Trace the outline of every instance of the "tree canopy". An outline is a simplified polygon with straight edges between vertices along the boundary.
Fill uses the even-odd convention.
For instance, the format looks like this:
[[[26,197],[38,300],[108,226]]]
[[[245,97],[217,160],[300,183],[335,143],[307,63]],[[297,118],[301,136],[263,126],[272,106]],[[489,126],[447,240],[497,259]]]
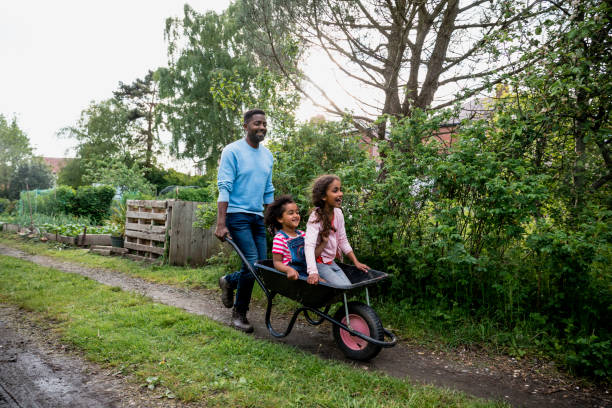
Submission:
[[[0,196],[4,197],[8,196],[12,178],[19,165],[32,156],[32,150],[29,139],[25,133],[18,126],[16,118],[14,118],[9,122],[5,116],[0,113]]]
[[[183,19],[167,19],[166,34],[169,44],[169,67],[160,69],[160,94],[163,99],[161,108],[165,127],[172,133],[171,152],[179,157],[188,157],[214,167],[223,146],[241,137],[242,113],[251,108],[263,108],[275,123],[275,128],[282,127],[287,120],[291,120],[291,114],[297,105],[297,99],[285,80],[259,64],[259,57],[251,46],[252,40],[236,16],[237,9],[234,4],[221,14],[210,12],[202,15],[186,4]]]
[[[317,84],[317,78],[310,78],[300,71],[299,61],[283,58],[281,52],[286,46],[287,38],[293,38],[302,47],[314,47],[323,50],[340,71],[359,85],[371,89],[373,97],[359,101],[365,113],[353,116],[369,125],[381,115],[409,116],[414,109],[440,108],[487,88],[507,75],[520,71],[530,62],[520,59],[520,37],[530,18],[541,10],[540,1],[476,0],[397,1],[359,0],[346,2],[323,0],[296,1],[284,0],[243,0],[243,23],[251,29],[254,45],[259,47],[263,62],[268,61],[292,81],[293,85],[315,104],[336,115],[344,115],[345,107],[337,105],[333,97]],[[469,89],[445,101],[436,103],[435,96],[440,87],[452,83],[461,85]],[[306,91],[300,80],[305,80],[316,88],[320,98]],[[379,138],[384,136],[384,123],[379,123]]]
[[[127,119],[131,124],[134,133],[132,134],[135,150],[139,150],[143,152],[143,166],[150,169],[154,165],[156,154],[159,154],[160,138],[159,140],[158,129],[159,118],[157,107],[159,103],[158,82],[156,79],[157,75],[153,71],[149,71],[144,78],[138,78],[130,84],[125,84],[120,81],[118,90],[114,92],[115,99],[125,105],[128,110]]]
[[[49,189],[53,184],[53,175],[47,165],[39,158],[20,163],[12,175],[8,192],[8,198],[13,199],[18,199],[22,191],[38,189]]]

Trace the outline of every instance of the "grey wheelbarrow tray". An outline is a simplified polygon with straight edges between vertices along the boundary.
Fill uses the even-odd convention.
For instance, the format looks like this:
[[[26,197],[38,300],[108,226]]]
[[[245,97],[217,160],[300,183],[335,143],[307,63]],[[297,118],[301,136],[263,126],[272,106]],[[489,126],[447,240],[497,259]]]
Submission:
[[[275,269],[272,260],[260,260],[255,263],[253,268],[232,239],[226,237],[226,241],[230,244],[238,254],[242,261],[253,275],[265,294],[267,299],[265,322],[269,331],[274,337],[283,338],[290,334],[299,314],[303,313],[309,324],[319,325],[326,320],[349,333],[379,347],[393,347],[397,342],[397,337],[391,332],[381,326],[383,335],[391,340],[387,341],[382,338],[373,338],[350,327],[350,321],[348,317],[348,309],[347,296],[365,288],[367,302],[369,307],[369,295],[366,288],[387,278],[389,274],[371,269],[366,273],[351,265],[338,263],[352,284],[350,286],[336,287],[321,281],[316,285],[307,283],[306,278],[301,276],[296,280],[288,280],[286,274]],[[294,313],[287,327],[284,332],[277,332],[270,322],[273,299],[278,294],[302,304]],[[348,326],[328,314],[330,307],[342,300],[346,311]],[[309,314],[310,312],[318,316],[319,320],[313,320]],[[374,318],[379,319],[376,314]]]

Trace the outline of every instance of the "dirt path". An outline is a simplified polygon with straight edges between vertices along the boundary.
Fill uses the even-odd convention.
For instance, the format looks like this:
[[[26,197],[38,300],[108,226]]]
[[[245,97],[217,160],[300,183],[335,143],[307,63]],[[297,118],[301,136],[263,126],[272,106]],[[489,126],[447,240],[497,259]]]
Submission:
[[[13,307],[0,304],[0,408],[39,408],[56,407],[73,408],[144,407],[183,407],[188,406],[178,401],[160,398],[163,394],[162,390],[147,391],[131,382],[117,372],[110,370],[101,370],[98,366],[87,361],[74,350],[68,350],[59,340],[58,335],[53,333],[52,327],[41,328],[42,322],[32,323],[27,314]]]
[[[264,308],[253,305],[249,317],[255,328],[255,336],[261,338],[294,346],[325,358],[341,361],[361,369],[379,371],[395,377],[406,377],[414,382],[435,385],[460,390],[475,396],[496,400],[504,400],[517,407],[612,407],[612,398],[606,389],[584,389],[574,383],[571,379],[560,376],[548,365],[500,357],[494,359],[467,352],[451,354],[438,353],[400,343],[396,347],[384,350],[370,363],[357,363],[346,359],[335,346],[329,323],[315,328],[299,320],[289,337],[281,340],[274,339],[269,335],[264,323]],[[44,256],[28,254],[0,244],[0,254],[19,258],[66,272],[80,274],[107,285],[120,287],[124,290],[142,294],[157,302],[181,308],[193,314],[204,315],[225,324],[229,324],[230,312],[221,305],[217,291],[179,289],[172,286],[152,283],[116,272],[86,267]],[[287,320],[285,316],[273,320],[275,327],[283,328]]]

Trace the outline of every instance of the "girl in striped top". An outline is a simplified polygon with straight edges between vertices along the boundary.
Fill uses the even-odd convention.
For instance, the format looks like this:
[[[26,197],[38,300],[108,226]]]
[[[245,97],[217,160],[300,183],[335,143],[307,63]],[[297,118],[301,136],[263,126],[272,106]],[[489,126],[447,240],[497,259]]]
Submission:
[[[297,280],[299,275],[307,278],[304,250],[304,232],[297,229],[301,219],[297,205],[290,195],[285,195],[278,198],[267,207],[264,221],[274,235],[272,249],[274,268],[287,274],[287,278],[291,280]],[[316,252],[320,253],[324,246],[316,247]]]

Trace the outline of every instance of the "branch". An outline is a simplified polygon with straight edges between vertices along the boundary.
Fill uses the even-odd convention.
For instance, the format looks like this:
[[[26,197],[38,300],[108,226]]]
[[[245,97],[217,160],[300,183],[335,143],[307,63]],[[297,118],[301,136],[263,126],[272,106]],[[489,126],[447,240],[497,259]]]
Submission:
[[[534,0],[534,2],[529,5],[520,13],[512,19],[502,22],[501,19],[491,25],[489,30],[487,32],[480,40],[476,42],[473,47],[461,56],[457,58],[450,59],[446,59],[446,61],[452,61],[450,64],[442,68],[441,72],[445,72],[454,66],[458,64],[468,58],[478,50],[485,43],[484,39],[488,36],[494,31],[493,28],[498,27],[501,29],[505,28],[510,23],[515,21],[515,18],[524,17],[526,12],[534,7],[538,3],[543,0]]]
[[[390,30],[392,26],[380,26],[378,27],[373,25],[363,24],[355,24],[344,22],[341,23],[330,21],[321,20],[321,23],[332,26],[344,26],[354,29],[352,28],[361,29],[377,29],[381,28],[385,30]]]
[[[384,28],[384,27],[379,24],[377,20],[373,18],[363,5],[361,1],[357,1],[356,3],[360,9],[361,9],[365,16],[377,29],[380,33],[388,39],[389,38],[388,34]],[[331,6],[330,9],[332,9]],[[329,6],[329,1],[328,4]]]
[[[459,14],[460,14],[472,8],[491,1],[492,0],[478,0],[458,10]]]
[[[332,13],[333,17],[338,23],[342,32],[343,32],[349,44],[354,44],[362,53],[371,57],[375,59],[381,63],[385,63],[386,59],[378,55],[369,48],[362,44],[360,41],[353,37],[351,33],[347,30],[345,25],[342,24],[342,21],[333,9],[332,8]],[[320,33],[318,19],[316,19],[316,25],[317,33]],[[354,56],[354,50],[352,50]]]
[[[429,110],[436,110],[450,106],[457,102],[462,101],[476,94],[493,85],[500,83],[506,79],[503,75],[502,77],[496,79],[475,89],[472,89],[467,93],[460,97],[453,99],[449,101],[433,107]],[[525,67],[521,67],[509,73],[506,75],[511,75],[519,72]]]
[[[362,78],[352,73],[345,68],[335,59],[331,53],[323,43],[321,43],[321,46],[328,56],[331,61],[344,73],[348,76],[355,79],[360,81],[366,84],[377,88],[384,89],[384,86],[376,81],[377,80],[370,75],[372,81]],[[369,74],[365,69],[364,72]]]
[[[494,74],[509,67],[510,67],[515,65],[519,63],[515,61],[488,71],[482,71],[478,73],[467,74],[465,75],[452,77],[439,82],[437,86],[442,86],[448,83],[455,82],[466,79],[471,79],[478,78],[489,75]]]
[[[484,23],[460,25],[455,25],[454,28],[457,29],[480,28],[485,28],[499,26],[505,27],[519,20],[526,18],[533,17],[540,14],[540,12],[535,13],[531,13],[525,14],[521,13],[510,19],[501,22],[499,21],[491,23]],[[534,4],[529,7],[533,7]]]
[[[351,61],[360,65],[366,66],[368,68],[380,74],[383,72],[380,68],[365,61],[359,59],[353,54],[348,52],[341,47],[332,39],[317,28],[317,31],[320,42],[321,38],[325,39],[333,49],[335,51],[345,56]],[[320,45],[323,45],[322,41]]]

